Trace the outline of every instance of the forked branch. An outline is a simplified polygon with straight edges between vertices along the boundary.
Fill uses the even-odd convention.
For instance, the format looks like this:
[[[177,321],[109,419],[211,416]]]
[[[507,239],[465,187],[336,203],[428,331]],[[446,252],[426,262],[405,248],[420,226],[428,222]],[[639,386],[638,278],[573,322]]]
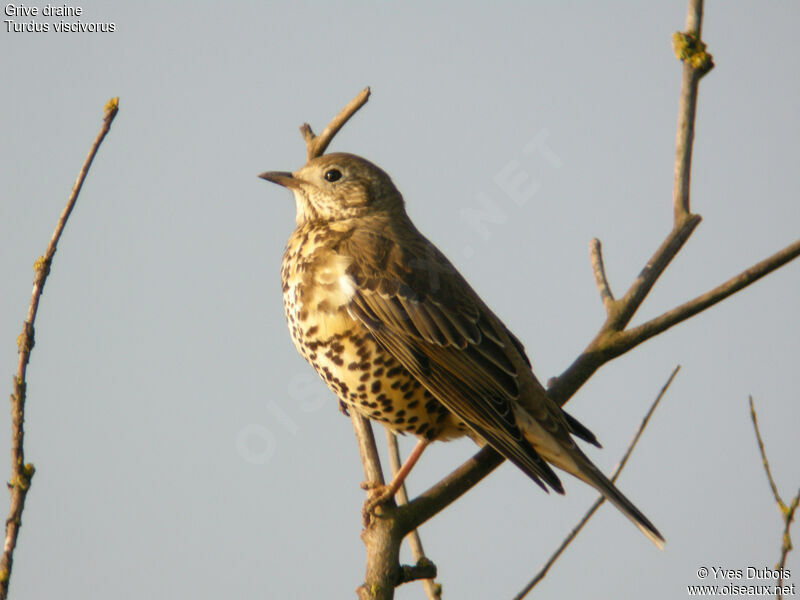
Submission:
[[[304,123],[300,128],[301,133],[306,143],[306,160],[309,161],[322,155],[325,151],[335,135],[354,114],[367,102],[371,92],[369,87],[366,87],[349,102],[329,123],[325,128],[320,135],[315,135],[308,123]]]
[[[563,405],[592,374],[605,363],[627,352],[647,340],[705,310],[750,285],[794,259],[800,256],[800,239],[763,260],[697,297],[631,329],[619,330],[603,326],[592,341],[566,371],[552,382],[548,393],[554,401]]]
[[[790,532],[791,525],[800,502],[800,489],[788,505],[784,502],[779,493],[771,471],[760,430],[752,396],[749,396],[749,404],[751,417],[762,462],[767,479],[777,506],[783,521],[783,529],[781,543],[781,555],[776,567],[779,572],[777,583],[777,598],[783,598],[783,590],[784,572],[787,556],[792,547]]]

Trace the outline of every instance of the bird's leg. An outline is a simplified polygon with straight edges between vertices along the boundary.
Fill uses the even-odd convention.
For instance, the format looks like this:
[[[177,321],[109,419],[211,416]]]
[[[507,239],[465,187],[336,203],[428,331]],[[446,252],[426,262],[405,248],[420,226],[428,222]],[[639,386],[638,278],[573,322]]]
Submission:
[[[388,497],[394,496],[397,491],[404,482],[405,479],[417,462],[426,448],[430,443],[431,440],[424,438],[419,440],[401,467],[394,476],[392,480],[386,487],[384,494]]]
[[[414,448],[388,485],[383,486],[367,484],[361,486],[369,490],[369,494],[372,496],[365,505],[364,510],[365,516],[373,511],[377,505],[387,501],[395,495],[407,476],[420,458],[426,447],[430,444],[431,440],[423,438],[419,440]]]

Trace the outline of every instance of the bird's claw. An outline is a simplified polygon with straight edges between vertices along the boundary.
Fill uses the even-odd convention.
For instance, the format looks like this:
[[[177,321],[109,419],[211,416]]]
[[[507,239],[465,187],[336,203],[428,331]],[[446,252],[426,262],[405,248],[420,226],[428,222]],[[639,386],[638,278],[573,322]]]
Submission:
[[[364,503],[362,510],[362,520],[365,528],[373,516],[376,516],[375,509],[379,506],[393,500],[394,494],[391,487],[377,482],[361,482],[361,488],[367,491],[367,498]]]

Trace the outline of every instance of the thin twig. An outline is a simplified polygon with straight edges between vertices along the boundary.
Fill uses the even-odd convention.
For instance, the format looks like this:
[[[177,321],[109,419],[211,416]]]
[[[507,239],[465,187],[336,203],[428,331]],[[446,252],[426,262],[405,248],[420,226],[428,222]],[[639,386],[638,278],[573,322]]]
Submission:
[[[607,315],[611,314],[615,300],[607,279],[602,254],[602,246],[599,239],[593,238],[590,242],[590,260],[597,288]]]
[[[566,537],[547,561],[532,579],[513,600],[521,600],[544,578],[552,566],[578,534],[605,500],[604,496],[600,495],[582,518]],[[611,483],[615,483],[637,444],[652,415],[680,369],[680,364],[673,371],[643,418],[636,432],[610,478]]]
[[[75,204],[92,162],[118,111],[118,98],[113,98],[105,105],[103,123],[82,166],[67,202],[61,214],[44,255],[34,262],[34,281],[31,299],[21,333],[17,340],[18,348],[18,363],[14,381],[14,390],[11,396],[12,435],[11,458],[11,476],[9,481],[10,503],[9,515],[6,521],[6,532],[4,549],[0,563],[0,600],[7,597],[13,563],[13,556],[21,524],[21,518],[26,498],[35,470],[34,465],[24,461],[24,415],[26,395],[26,375],[32,349],[34,345],[34,325],[42,292],[61,236],[71,212]]]
[[[784,576],[784,570],[787,556],[792,547],[790,532],[791,525],[800,500],[800,489],[788,506],[783,501],[778,491],[777,486],[772,475],[763,440],[760,430],[752,396],[749,396],[750,413],[763,466],[767,479],[783,521],[784,525],[781,542],[781,556],[776,568],[780,572],[777,582],[778,591],[775,596],[779,599],[783,598],[782,591]]]
[[[686,242],[702,219],[699,215],[691,215],[681,222],[678,226],[674,227],[640,272],[623,297],[617,304],[617,309],[604,323],[597,337],[625,329],[657,281]]]
[[[360,455],[366,483],[370,485],[384,485],[384,479],[372,428],[369,421],[365,418],[359,415],[354,411],[349,411],[352,424],[357,442]]]
[[[777,584],[779,588],[783,588],[784,572],[788,553],[793,549],[790,534],[790,530],[800,499],[800,488],[786,510],[784,519],[785,523],[782,537],[781,552],[781,556],[777,566],[780,572]],[[778,593],[778,599],[782,598],[782,593]]]
[[[786,512],[786,506],[780,496],[770,468],[769,463],[767,458],[763,441],[758,424],[757,416],[754,405],[752,396],[749,396],[749,404],[751,417],[763,466],[771,489],[775,500],[781,512]]]
[[[306,157],[307,161],[320,156],[324,153],[333,138],[349,119],[367,102],[370,95],[370,88],[366,87],[349,102],[329,123],[325,128],[320,135],[315,135],[308,123],[304,123],[300,128],[301,133],[306,143]]]
[[[402,462],[400,458],[397,435],[385,428],[390,465],[394,477],[401,467]],[[419,565],[422,561],[426,561],[430,562],[425,556],[420,536],[417,529],[413,529],[407,537],[413,560]],[[421,582],[428,600],[441,600],[441,585],[436,584],[434,578],[422,578]],[[400,506],[408,504],[408,497],[405,482],[403,482],[398,490],[396,496],[398,505]]]
[[[551,398],[560,405],[564,404],[597,369],[607,362],[627,352],[651,338],[701,312],[750,285],[794,259],[800,256],[800,239],[769,257],[759,262],[705,293],[638,326],[622,331],[607,331],[601,330],[582,353],[562,375],[552,379],[548,391]]]
[[[622,333],[619,337],[619,344],[624,347],[626,351],[648,339],[697,314],[750,285],[794,259],[800,256],[800,239],[774,254],[748,268],[716,287],[693,299],[643,324]]]
[[[676,136],[676,156],[674,168],[673,199],[674,225],[676,226],[690,215],[690,204],[689,195],[692,151],[698,87],[700,78],[711,69],[700,70],[694,66],[691,56],[678,56],[683,62],[682,83],[679,101],[678,122]],[[683,40],[700,40],[703,6],[703,0],[689,0],[687,8],[686,29]]]

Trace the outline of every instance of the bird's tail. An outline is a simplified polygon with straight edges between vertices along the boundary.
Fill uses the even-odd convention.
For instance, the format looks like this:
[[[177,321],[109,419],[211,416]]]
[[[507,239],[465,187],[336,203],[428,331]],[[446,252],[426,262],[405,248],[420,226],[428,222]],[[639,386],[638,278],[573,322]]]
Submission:
[[[580,473],[572,473],[595,488],[610,502],[638,527],[637,528],[662,551],[665,541],[662,535],[643,513],[624,495],[615,486],[598,468],[587,459],[585,463],[580,465]]]
[[[614,485],[571,440],[567,441],[569,434],[563,430],[560,440],[549,428],[547,429],[523,407],[517,407],[515,411],[515,416],[525,437],[539,455],[554,466],[569,473],[595,488],[609,501],[635,524],[660,550],[666,541],[655,527]],[[570,430],[584,439],[596,443],[594,436],[574,419],[570,418],[569,422]]]

